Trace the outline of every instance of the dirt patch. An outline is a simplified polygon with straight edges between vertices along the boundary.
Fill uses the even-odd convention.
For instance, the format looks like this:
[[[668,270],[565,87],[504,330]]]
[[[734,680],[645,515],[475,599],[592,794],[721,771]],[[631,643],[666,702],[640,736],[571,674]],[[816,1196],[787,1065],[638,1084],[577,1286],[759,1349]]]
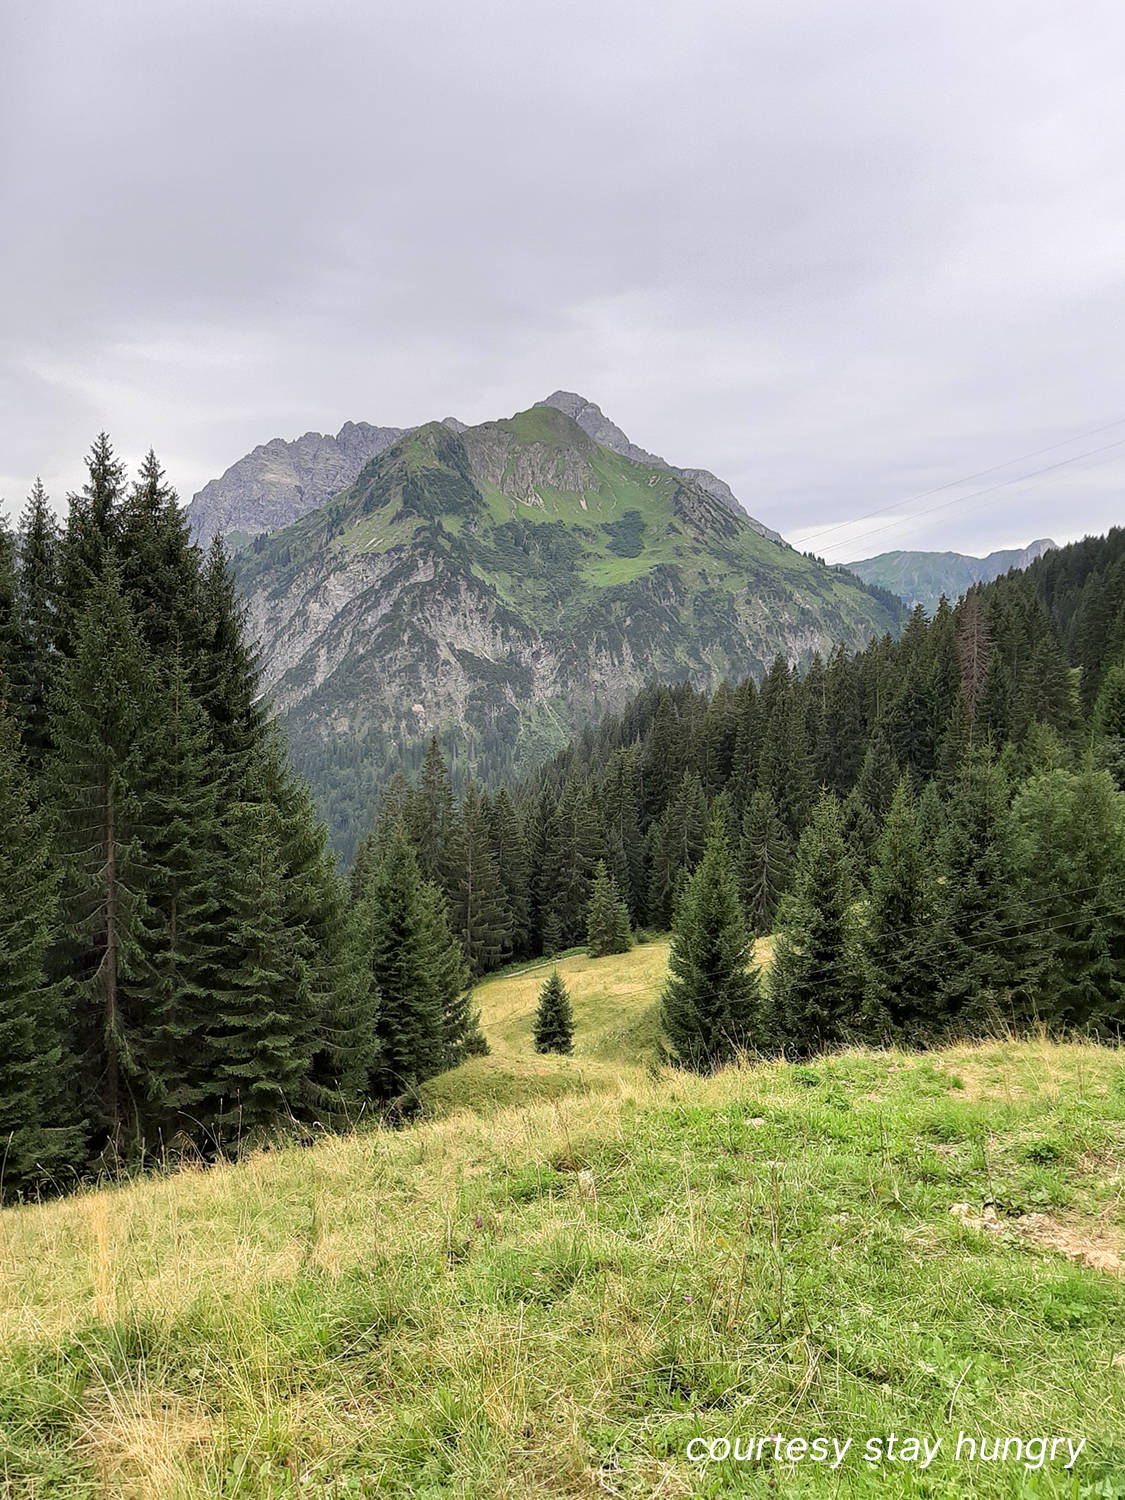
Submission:
[[[1004,1220],[991,1204],[978,1209],[967,1203],[954,1203],[949,1212],[971,1228],[1012,1236],[1030,1244],[1062,1255],[1068,1259],[1108,1275],[1125,1276],[1125,1237],[1113,1227],[1089,1221],[1064,1223],[1047,1214],[1032,1213]]]

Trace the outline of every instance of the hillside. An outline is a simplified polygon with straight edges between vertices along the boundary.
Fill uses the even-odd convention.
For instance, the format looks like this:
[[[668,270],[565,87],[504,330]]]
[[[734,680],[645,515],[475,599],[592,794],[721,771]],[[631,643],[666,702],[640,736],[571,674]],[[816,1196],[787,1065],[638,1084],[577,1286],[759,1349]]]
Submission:
[[[910,607],[920,604],[931,614],[943,594],[952,604],[973,584],[992,581],[1013,568],[1021,569],[1058,546],[1051,539],[1040,539],[1023,548],[995,551],[982,558],[950,552],[895,551],[846,564],[848,569],[866,582],[889,590],[900,597]]]
[[[538,1059],[526,1049],[526,1020],[543,972],[497,978],[477,991],[508,1099],[483,1087],[480,1061],[445,1079],[444,1109],[474,1093],[477,1107],[395,1133],[366,1133],[253,1156],[241,1165],[177,1175],[0,1214],[0,1412],[4,1412],[0,1492],[9,1497],[280,1500],[298,1495],[641,1497],[797,1491],[812,1495],[1045,1496],[1117,1494],[1125,1307],[1120,1277],[1125,1225],[1118,1189],[1125,1152],[1125,1068],[1115,1050],[1036,1043],[953,1047],[931,1055],[852,1052],[803,1066],[759,1063],[704,1079],[641,1068],[636,1044],[660,985],[663,945],[646,945],[623,958],[559,963],[575,994],[581,1045],[574,1059]],[[688,1441],[775,1435],[853,1443],[834,1472],[827,1463],[689,1463]],[[956,1461],[957,1435],[1086,1440],[1070,1477],[1065,1445],[1054,1463]],[[943,1440],[928,1470],[884,1456],[890,1432]],[[863,1456],[878,1435],[881,1462]]]
[[[298,764],[319,790],[337,838],[345,847],[369,818],[378,786],[435,731],[460,763],[468,756],[482,776],[530,769],[587,723],[621,704],[648,679],[688,679],[702,686],[762,672],[777,653],[801,662],[839,642],[854,646],[898,626],[897,614],[856,582],[763,535],[744,513],[673,470],[635,461],[598,444],[565,412],[544,406],[457,433],[437,422],[410,433],[369,464],[351,487],[327,505],[240,554],[237,570],[253,636],[260,640],[265,687],[284,715]]]

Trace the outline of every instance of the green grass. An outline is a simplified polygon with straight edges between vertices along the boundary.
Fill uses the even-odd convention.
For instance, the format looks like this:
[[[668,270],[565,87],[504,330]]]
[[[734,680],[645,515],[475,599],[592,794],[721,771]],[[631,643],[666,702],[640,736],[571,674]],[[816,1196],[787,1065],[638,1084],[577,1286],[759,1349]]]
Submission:
[[[238,1166],[172,1175],[0,1215],[0,1497],[38,1497],[555,1496],[1118,1496],[1125,1487],[1119,1444],[1125,1396],[1125,1287],[1113,1263],[1124,1244],[1125,1068],[1116,1050],[1033,1042],[956,1047],[930,1055],[853,1052],[799,1067],[761,1061],[705,1079],[659,1071],[644,1058],[667,945],[652,942],[619,959],[560,961],[574,998],[579,1044],[573,1059],[537,1058],[527,1045],[529,1008],[547,969],[507,974],[478,991],[493,1055],[430,1087],[434,1119],[398,1133],[375,1131],[254,1155]],[[947,1440],[929,1470],[864,1462],[855,1447],[841,1467],[689,1463],[684,1452],[691,1437],[867,1438],[892,1432]],[[954,1462],[947,1450],[957,1435],[1087,1437],[1076,1471]]]

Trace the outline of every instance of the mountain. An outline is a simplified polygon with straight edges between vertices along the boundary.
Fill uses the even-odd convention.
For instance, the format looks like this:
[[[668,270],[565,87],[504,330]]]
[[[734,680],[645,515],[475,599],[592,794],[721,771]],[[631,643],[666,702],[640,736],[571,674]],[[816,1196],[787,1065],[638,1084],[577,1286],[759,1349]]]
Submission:
[[[318,508],[351,484],[369,461],[414,428],[382,427],[348,421],[335,436],[310,431],[294,441],[277,438],[257,447],[194,495],[188,512],[194,539],[204,545],[221,530],[232,550],[239,550],[256,535],[281,529]],[[596,404],[573,392],[556,391],[539,405],[551,406],[574,419],[595,442],[622,456],[693,479],[713,497],[734,508],[742,508],[726,483],[704,469],[678,469],[633,444]],[[751,517],[751,525],[762,535],[781,541],[780,535]],[[441,423],[459,435],[466,430],[466,424],[451,416]]]
[[[1056,548],[1057,544],[1049,539],[1040,539],[1021,549],[1000,550],[981,558],[950,552],[893,551],[846,565],[848,569],[866,582],[889,590],[903,599],[911,607],[919,603],[931,613],[943,593],[952,603],[973,584],[992,581],[1012,568],[1023,568],[1045,553]]]
[[[438,422],[410,431],[369,463],[349,488],[319,509],[243,551],[235,562],[252,634],[260,643],[265,687],[285,716],[296,761],[321,796],[337,840],[344,849],[370,820],[377,789],[397,767],[414,767],[426,736],[436,731],[461,774],[469,764],[484,778],[530,769],[606,710],[618,707],[648,679],[688,679],[701,686],[763,670],[778,651],[793,661],[895,629],[904,613],[857,581],[759,533],[744,512],[718,500],[696,481],[598,444],[571,416],[549,405],[457,432]]]
[[[745,509],[726,483],[707,470],[677,468],[660,457],[647,452],[631,442],[620,428],[604,415],[599,406],[578,394],[559,390],[537,405],[552,407],[567,414],[598,444],[622,456],[643,464],[664,469],[692,480],[714,498],[731,507]],[[783,540],[780,535],[750,515],[750,524],[759,534],[776,541]]]
[[[347,422],[335,436],[310,431],[292,442],[277,437],[255,449],[194,495],[188,513],[194,539],[205,545],[220,530],[235,549],[253,536],[283,527],[320,506],[352,482],[367,463],[404,435],[406,429]]]

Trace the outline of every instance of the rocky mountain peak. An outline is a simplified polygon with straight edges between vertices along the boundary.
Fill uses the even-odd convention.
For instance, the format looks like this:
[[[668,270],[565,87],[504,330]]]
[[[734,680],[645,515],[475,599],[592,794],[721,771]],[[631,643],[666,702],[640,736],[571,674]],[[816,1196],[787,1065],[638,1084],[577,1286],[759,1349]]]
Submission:
[[[606,416],[598,405],[578,393],[558,389],[537,405],[557,409],[573,419],[597,444],[634,461],[668,470],[690,480],[721,503],[749,514],[725,482],[706,469],[678,467],[634,444],[621,429]],[[750,524],[759,534],[776,541],[782,541],[781,536],[750,515]]]
[[[284,527],[317,508],[354,481],[364,466],[409,430],[348,421],[333,435],[310,430],[292,441],[277,437],[257,447],[193,496],[188,513],[194,539],[205,545],[216,532],[247,537]]]

